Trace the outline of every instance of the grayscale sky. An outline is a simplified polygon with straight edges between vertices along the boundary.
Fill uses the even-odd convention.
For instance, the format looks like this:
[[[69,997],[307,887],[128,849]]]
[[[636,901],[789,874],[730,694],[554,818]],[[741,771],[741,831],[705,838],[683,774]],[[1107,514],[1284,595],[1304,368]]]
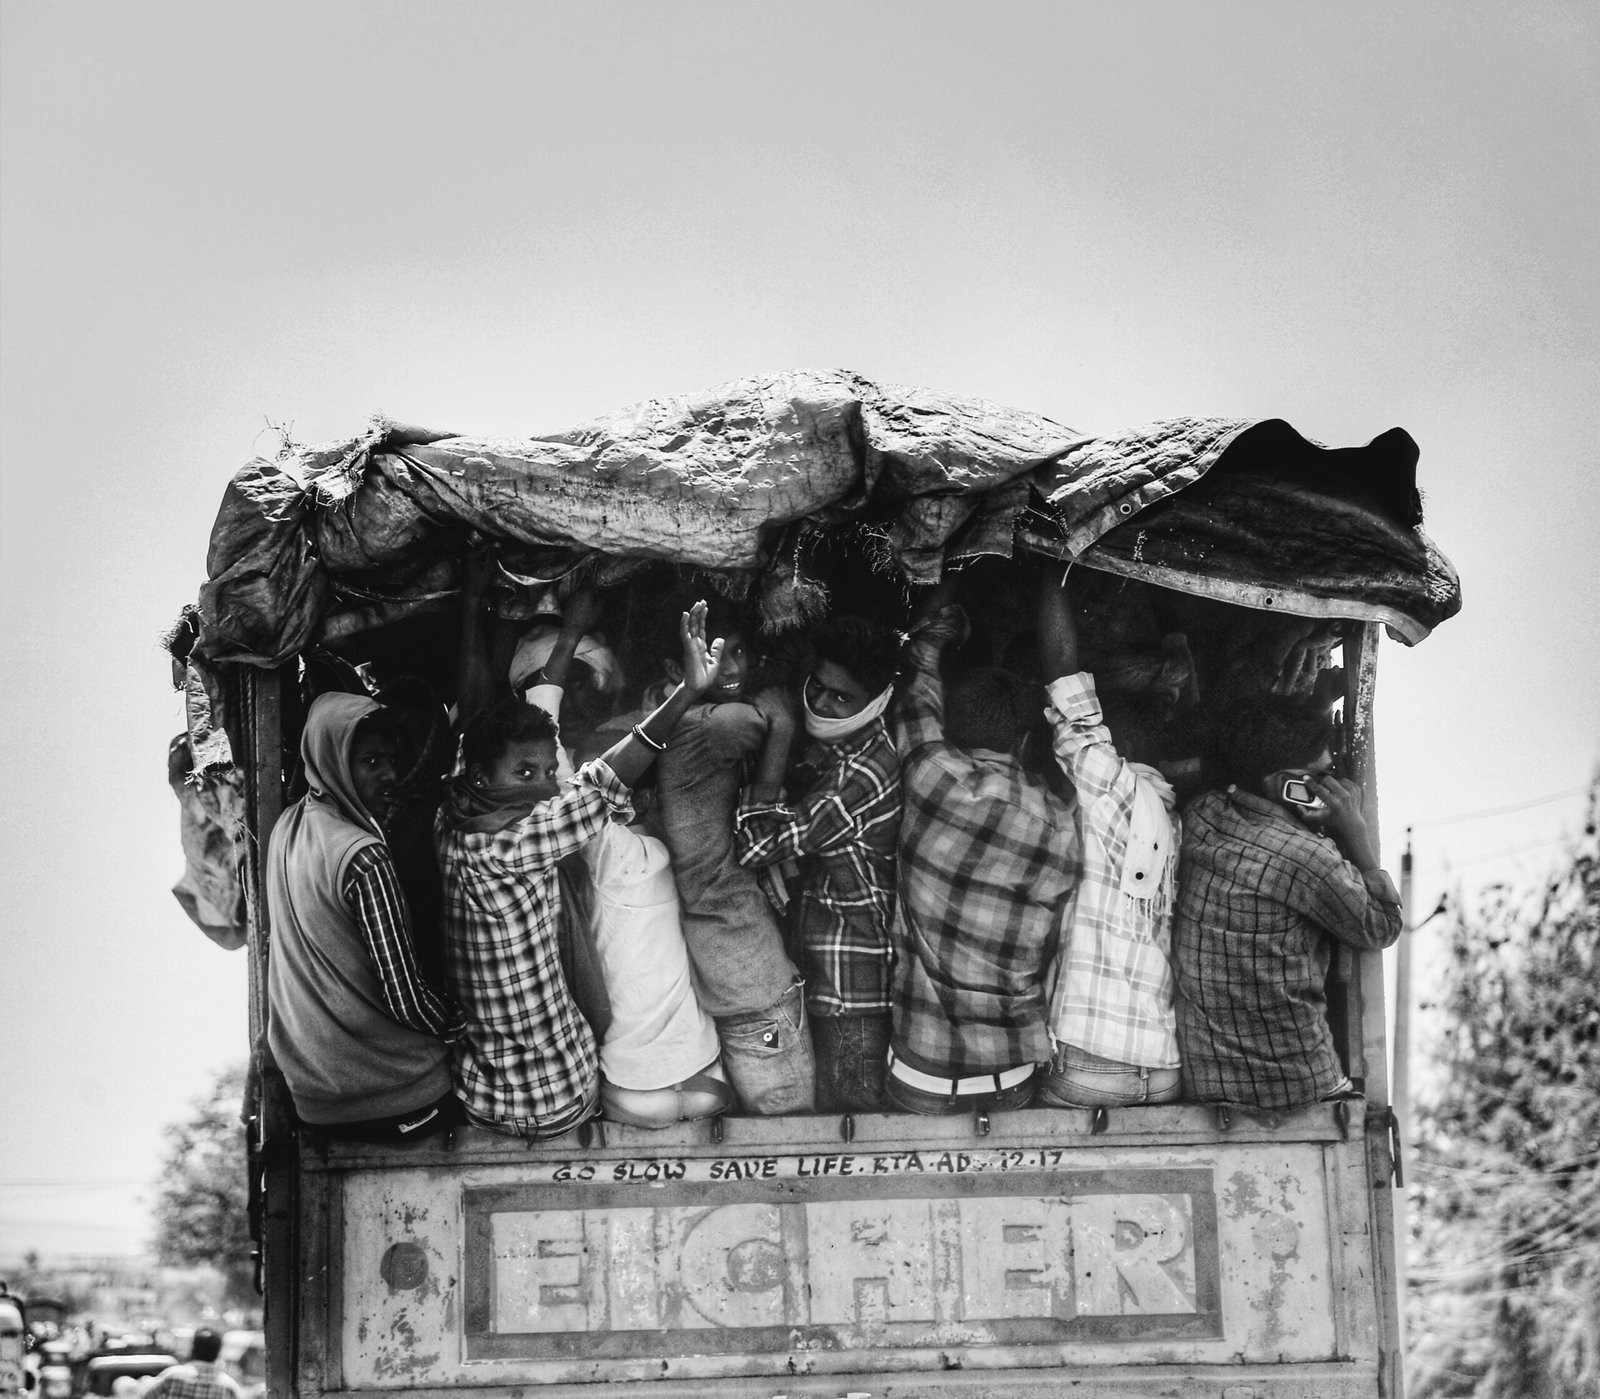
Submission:
[[[1419,906],[1449,883],[1534,878],[1572,826],[1600,745],[1595,604],[1600,492],[1589,423],[1600,401],[1600,13],[1592,4],[866,4],[104,3],[4,0],[0,78],[3,430],[1,445],[0,1254],[130,1252],[145,1242],[163,1128],[246,1050],[244,954],[223,954],[190,928],[168,890],[182,869],[164,752],[182,717],[156,639],[202,580],[208,531],[227,478],[285,423],[304,442],[356,434],[372,413],[482,436],[564,428],[606,409],[770,369],[845,366],[882,380],[989,397],[1092,431],[1185,414],[1283,417],[1322,442],[1354,445],[1401,424],[1421,443],[1428,531],[1461,570],[1466,609],[1415,650],[1384,644],[1378,717],[1385,846],[1393,869],[1406,824],[1418,823]],[[1423,822],[1525,802],[1527,810],[1450,825]]]

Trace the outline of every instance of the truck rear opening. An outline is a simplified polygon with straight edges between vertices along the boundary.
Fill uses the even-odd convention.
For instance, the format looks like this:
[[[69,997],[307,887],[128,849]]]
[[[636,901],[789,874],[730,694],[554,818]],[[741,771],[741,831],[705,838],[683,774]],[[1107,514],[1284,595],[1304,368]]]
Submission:
[[[1328,978],[1328,1013],[1343,1068],[1364,1096],[1287,1113],[1241,1112],[1199,1104],[922,1115],[887,1112],[724,1118],[651,1131],[599,1121],[538,1145],[471,1128],[401,1149],[338,1143],[296,1126],[281,1080],[263,1075],[257,1117],[268,1390],[275,1396],[549,1392],[767,1396],[1056,1395],[1372,1396],[1400,1393],[1393,1198],[1397,1146],[1387,1102],[1381,957],[1342,949]],[[253,1033],[260,1034],[271,935],[260,887],[260,850],[295,786],[299,724],[317,685],[397,682],[447,701],[453,657],[455,567],[469,537],[500,538],[517,589],[558,600],[580,578],[601,589],[608,640],[633,674],[660,659],[654,616],[670,586],[697,579],[749,598],[772,624],[763,637],[780,660],[817,600],[898,621],[914,584],[961,566],[976,632],[999,664],[1027,640],[1014,553],[1071,562],[1103,654],[1181,632],[1215,705],[1272,685],[1297,645],[1342,668],[1340,770],[1360,783],[1375,823],[1372,716],[1379,625],[1413,642],[1460,605],[1453,572],[1412,520],[1414,445],[1402,434],[1331,454],[1286,427],[1184,420],[1114,439],[1091,439],[1026,415],[816,375],[643,407],[564,436],[488,444],[381,425],[356,444],[242,472],[220,517],[191,665],[219,704],[244,792]],[[721,466],[716,490],[672,453]]]

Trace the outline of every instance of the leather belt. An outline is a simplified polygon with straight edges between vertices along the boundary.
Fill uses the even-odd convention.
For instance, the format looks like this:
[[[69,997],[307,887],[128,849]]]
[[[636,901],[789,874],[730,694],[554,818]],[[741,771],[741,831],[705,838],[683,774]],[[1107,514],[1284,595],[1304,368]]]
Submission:
[[[998,1073],[959,1078],[944,1077],[928,1074],[914,1068],[897,1058],[891,1048],[888,1054],[888,1072],[900,1082],[923,1091],[947,1097],[999,1092],[1022,1084],[1032,1077],[1036,1070],[1036,1065],[1030,1063],[1005,1070]]]

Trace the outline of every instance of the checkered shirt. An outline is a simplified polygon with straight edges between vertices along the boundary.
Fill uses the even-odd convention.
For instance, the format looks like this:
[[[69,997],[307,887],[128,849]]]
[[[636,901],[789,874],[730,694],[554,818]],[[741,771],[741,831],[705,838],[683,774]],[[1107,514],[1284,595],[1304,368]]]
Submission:
[[[466,1029],[452,1049],[457,1089],[470,1110],[491,1120],[512,1119],[533,1127],[568,1113],[592,1091],[598,1076],[594,1035],[572,1000],[560,965],[557,926],[560,904],[556,864],[591,840],[612,818],[631,816],[629,792],[601,760],[580,767],[568,791],[533,808],[527,817],[497,834],[453,830],[441,817],[435,832],[442,867],[445,935],[453,990],[466,1012]]]
[[[896,843],[902,815],[899,757],[883,723],[875,720],[862,733],[823,750],[829,765],[798,804],[754,801],[746,791],[736,813],[739,859],[744,866],[765,867],[789,859],[801,861],[803,910],[800,932],[807,958],[807,1003],[812,1013],[826,1016],[888,1012],[893,951],[888,928],[894,905]]]
[[[1078,842],[1072,809],[1007,755],[967,752],[945,741],[937,644],[927,637],[913,640],[907,654],[913,669],[894,711],[895,739],[902,761],[905,811],[900,834],[893,1048],[898,1056],[925,1072],[961,1077],[1047,1061],[1052,1053],[1046,1026],[1045,979],[1055,953],[1061,912],[1078,875]]]
[[[1178,1033],[1189,1096],[1274,1109],[1311,1104],[1337,1088],[1343,1074],[1326,1016],[1324,987],[1334,938],[1360,949],[1386,948],[1400,935],[1401,911],[1393,885],[1381,871],[1364,874],[1343,858],[1332,841],[1311,831],[1273,802],[1233,789],[1199,796],[1186,810],[1172,942],[1179,989]]]
[[[194,1360],[166,1368],[145,1392],[146,1399],[153,1395],[155,1399],[240,1399],[241,1391],[232,1377],[222,1372],[216,1363]]]
[[[1092,677],[1083,672],[1058,679],[1049,688],[1055,757],[1075,788],[1083,873],[1067,909],[1050,1010],[1050,1030],[1056,1039],[1109,1060],[1151,1069],[1178,1067],[1173,975],[1170,963],[1170,903],[1179,843],[1176,820],[1164,868],[1151,871],[1150,888],[1136,897],[1123,890],[1138,784],[1150,781],[1116,753],[1100,709]]]

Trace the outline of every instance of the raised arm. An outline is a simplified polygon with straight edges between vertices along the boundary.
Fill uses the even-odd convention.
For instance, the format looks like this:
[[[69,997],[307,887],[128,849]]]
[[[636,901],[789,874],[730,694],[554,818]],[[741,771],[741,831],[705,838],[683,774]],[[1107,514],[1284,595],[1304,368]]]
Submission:
[[[485,539],[472,547],[463,559],[460,592],[460,633],[457,673],[457,701],[458,723],[463,727],[474,715],[491,704],[510,695],[509,656],[500,656],[510,631],[496,619],[485,619],[484,599],[495,572],[496,544]]]
[[[680,637],[683,647],[683,678],[664,702],[628,735],[604,754],[603,759],[623,784],[631,788],[640,779],[659,753],[665,750],[666,742],[689,707],[700,699],[716,682],[721,664],[723,641],[720,637],[708,643],[705,632],[706,604],[701,600],[681,616]]]
[[[953,603],[954,583],[947,578],[928,593],[913,614],[908,645],[903,652],[906,664],[892,711],[892,727],[897,750],[903,761],[924,744],[944,740],[944,697],[939,662],[945,645],[964,641],[971,628],[963,608]]]
[[[572,663],[581,642],[599,619],[600,611],[598,600],[592,589],[582,588],[576,591],[564,606],[561,627],[549,657],[542,668],[542,679],[545,684],[565,688]]]
[[[1072,614],[1071,600],[1064,578],[1058,583],[1054,576],[1054,569],[1048,565],[1040,569],[1037,615],[1037,623],[1041,669],[1047,683],[1064,676],[1078,673],[1081,669],[1076,624]]]

